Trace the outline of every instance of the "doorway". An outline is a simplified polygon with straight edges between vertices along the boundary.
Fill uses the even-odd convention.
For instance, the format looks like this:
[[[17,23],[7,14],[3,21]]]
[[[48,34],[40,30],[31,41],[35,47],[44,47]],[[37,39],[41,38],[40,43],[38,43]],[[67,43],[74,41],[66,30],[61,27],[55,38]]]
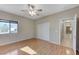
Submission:
[[[60,27],[60,45],[70,48],[74,49],[75,51],[76,47],[76,18],[74,17],[70,18],[68,18],[61,20]]]
[[[68,20],[63,20],[61,32],[62,33],[61,36],[61,45],[64,46],[71,48],[74,46],[72,46],[73,44],[73,39],[72,34],[73,36],[72,29],[72,22],[69,18]]]

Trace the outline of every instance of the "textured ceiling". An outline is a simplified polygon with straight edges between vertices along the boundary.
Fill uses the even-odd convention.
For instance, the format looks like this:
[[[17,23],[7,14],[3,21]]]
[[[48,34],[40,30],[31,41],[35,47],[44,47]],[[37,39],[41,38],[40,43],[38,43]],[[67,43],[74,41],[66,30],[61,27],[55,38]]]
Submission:
[[[54,14],[58,12],[59,12],[73,8],[79,6],[76,4],[35,4],[33,5],[37,8],[35,9],[42,9],[44,11],[40,12],[39,11],[39,16],[30,16],[27,10],[25,14],[22,10],[21,12],[21,10],[27,9],[27,4],[0,4],[0,10],[10,13],[14,14],[25,17],[31,19],[35,20],[36,19],[41,18],[48,15]]]

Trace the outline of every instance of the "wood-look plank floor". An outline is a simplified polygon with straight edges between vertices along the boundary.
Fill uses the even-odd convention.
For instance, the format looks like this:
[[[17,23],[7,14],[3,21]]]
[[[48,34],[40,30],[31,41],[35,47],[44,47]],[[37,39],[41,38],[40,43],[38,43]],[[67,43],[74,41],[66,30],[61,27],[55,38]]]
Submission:
[[[75,54],[73,50],[70,48],[65,47],[54,44],[43,40],[37,39],[28,39],[30,40],[26,40],[18,42],[11,44],[3,46],[0,46],[0,54],[3,55],[8,55],[6,54],[13,55],[11,54],[16,55],[29,55],[29,54],[20,50],[21,48],[27,46],[31,48],[36,52],[37,52],[37,55],[74,55]]]

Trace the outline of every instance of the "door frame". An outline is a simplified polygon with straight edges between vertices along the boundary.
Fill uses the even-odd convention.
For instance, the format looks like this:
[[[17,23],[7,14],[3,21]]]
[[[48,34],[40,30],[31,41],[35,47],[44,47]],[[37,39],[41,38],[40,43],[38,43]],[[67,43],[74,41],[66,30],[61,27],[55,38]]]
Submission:
[[[77,19],[77,15],[75,13],[75,16],[67,18],[64,18],[60,19],[59,26],[59,44],[61,44],[61,34],[62,24],[63,20],[65,20],[70,19],[75,21],[75,29],[74,33],[75,33],[73,36],[73,48],[72,49],[76,50],[76,27],[77,21],[76,23]]]

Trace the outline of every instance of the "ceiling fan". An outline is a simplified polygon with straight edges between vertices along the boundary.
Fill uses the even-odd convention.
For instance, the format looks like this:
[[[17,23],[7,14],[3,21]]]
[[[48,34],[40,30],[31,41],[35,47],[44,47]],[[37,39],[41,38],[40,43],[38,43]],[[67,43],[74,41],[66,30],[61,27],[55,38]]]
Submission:
[[[36,9],[36,6],[32,4],[27,4],[27,9],[21,11],[27,12],[25,11],[28,11],[29,15],[32,16],[39,16],[39,13],[42,12],[42,9]]]

